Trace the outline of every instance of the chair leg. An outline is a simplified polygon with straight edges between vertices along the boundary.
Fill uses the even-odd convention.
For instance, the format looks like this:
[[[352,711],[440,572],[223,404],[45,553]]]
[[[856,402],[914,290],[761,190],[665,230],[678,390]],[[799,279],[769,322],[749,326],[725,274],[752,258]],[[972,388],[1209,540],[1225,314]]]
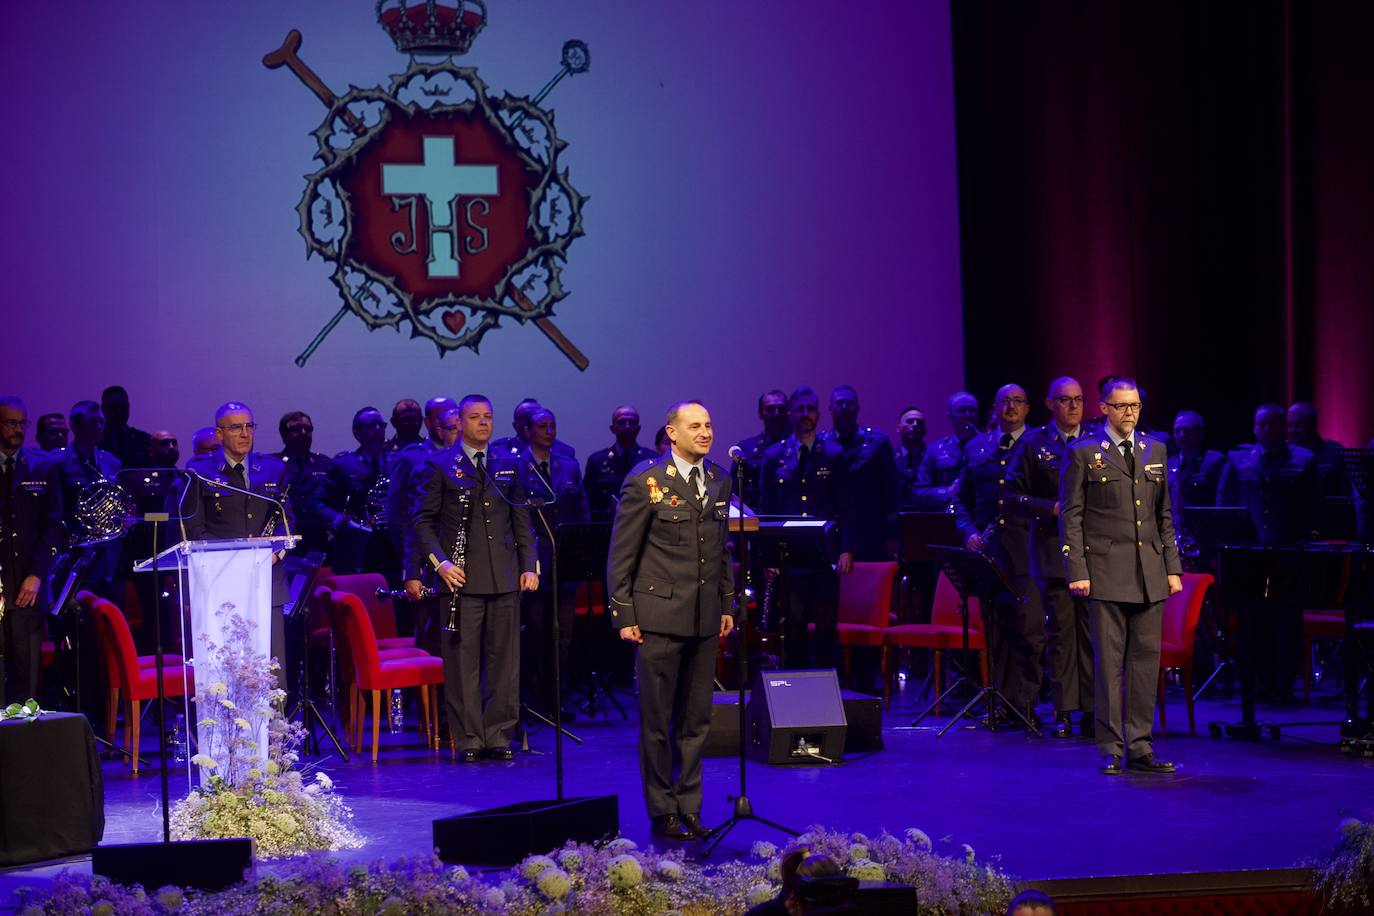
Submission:
[[[889,676],[889,667],[890,647],[884,643],[879,649],[880,655],[880,671],[883,687],[883,708],[890,708],[891,688],[891,682]]]
[[[372,697],[372,762],[375,763],[377,759],[380,733],[380,718],[382,699],[382,691],[378,690],[371,691]]]
[[[1185,693],[1189,730],[1190,735],[1196,735],[1195,722],[1194,697],[1193,693],[1192,674],[1192,666],[1189,665],[1183,668],[1183,678]]]
[[[1165,670],[1162,666],[1158,673],[1157,688],[1158,700],[1157,704],[1161,731],[1166,730],[1165,693]]]
[[[360,689],[353,685],[349,687],[350,697],[350,729],[353,735],[354,754],[359,753],[361,749],[362,735],[362,722],[363,716],[361,708],[363,701]]]
[[[114,739],[118,713],[119,687],[107,687],[106,699],[105,736],[107,741],[113,743]]]
[[[432,743],[430,731],[430,702],[429,685],[420,685],[419,690],[421,709],[421,722],[419,730],[424,740],[424,746],[428,747]]]
[[[130,761],[132,773],[136,775],[138,770],[141,717],[141,701],[130,699],[128,713],[131,723],[131,743],[128,748],[131,756]]]

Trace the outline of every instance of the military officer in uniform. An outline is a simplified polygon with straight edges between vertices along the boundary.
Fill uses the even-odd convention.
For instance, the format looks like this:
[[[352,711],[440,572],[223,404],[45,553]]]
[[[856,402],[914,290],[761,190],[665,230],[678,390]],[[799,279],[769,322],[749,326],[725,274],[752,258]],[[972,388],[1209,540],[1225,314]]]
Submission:
[[[638,445],[637,438],[641,430],[640,414],[633,406],[621,405],[614,410],[611,419],[610,430],[615,438],[615,445],[591,454],[587,461],[584,479],[586,498],[592,522],[610,522],[615,515],[615,503],[626,475],[643,461],[655,457],[655,451]]]
[[[490,443],[490,450],[495,453],[516,456],[527,446],[530,417],[541,405],[535,398],[527,398],[518,403],[513,413],[512,426],[516,435],[496,439]],[[554,443],[554,450],[569,457],[575,457],[575,448],[560,440]]]
[[[519,593],[538,589],[537,557],[524,488],[513,456],[491,453],[492,405],[484,395],[468,395],[459,402],[460,440],[456,447],[429,457],[418,484],[405,566],[409,574],[426,567],[435,571],[443,597],[458,592],[458,632],[441,633],[446,717],[457,755],[462,762],[514,759],[510,744],[519,715]],[[470,509],[463,566],[454,562],[454,547],[462,515],[460,496],[469,493]],[[413,598],[419,595],[421,581],[413,577],[404,584]]]
[[[1171,505],[1175,530],[1181,544],[1192,544],[1193,540],[1188,530],[1187,509],[1194,507],[1210,507],[1215,505],[1220,476],[1225,459],[1220,452],[1204,449],[1205,425],[1202,416],[1195,411],[1183,410],[1176,415],[1173,425],[1173,438],[1178,450],[1169,457],[1168,465]]]
[[[66,417],[59,413],[48,413],[40,416],[37,421],[36,442],[38,449],[52,454],[68,447],[70,431]]]
[[[759,505],[761,472],[764,454],[766,450],[787,436],[790,430],[787,408],[788,397],[784,391],[773,389],[762,394],[758,400],[757,413],[764,427],[759,434],[742,440],[737,444],[741,451],[743,466],[743,492],[741,497],[746,505],[756,510]]]
[[[1067,738],[1073,734],[1072,712],[1080,712],[1080,729],[1084,735],[1093,735],[1094,709],[1093,652],[1086,602],[1068,592],[1058,529],[1061,468],[1069,445],[1080,436],[1084,402],[1082,386],[1069,376],[1052,381],[1045,403],[1051,414],[1051,423],[1024,433],[1009,465],[1006,510],[1031,520],[1029,568],[1045,614],[1045,637],[1049,643],[1048,666],[1056,737]],[[1042,643],[1030,634],[1029,652],[1038,660]],[[1035,691],[1039,689],[1039,665],[1034,663],[1028,671],[1035,673]]]
[[[273,455],[286,466],[287,494],[298,528],[295,532],[303,538],[295,551],[302,554],[314,552],[327,553],[330,524],[319,509],[320,490],[332,466],[331,458],[312,450],[314,429],[311,417],[302,411],[292,411],[283,415],[279,422],[279,432],[284,448]]]
[[[1316,462],[1323,496],[1332,497],[1349,497],[1354,495],[1353,486],[1339,453],[1343,446],[1339,441],[1326,439],[1320,435],[1318,424],[1318,411],[1311,402],[1296,402],[1288,408],[1287,415],[1288,443],[1311,451]]]
[[[197,429],[193,435],[192,440],[193,457],[216,452],[219,448],[219,443],[214,425]]]
[[[554,645],[550,615],[557,609],[559,628],[558,654],[561,688],[565,697],[569,671],[568,664],[574,624],[575,594],[579,584],[561,571],[557,600],[555,604],[550,576],[555,545],[543,523],[532,516],[539,564],[540,588],[523,596],[521,655],[522,688],[528,704],[551,715],[554,698],[552,674]],[[559,524],[588,522],[589,513],[581,470],[576,460],[553,451],[553,444],[557,439],[557,420],[551,410],[541,407],[530,416],[529,444],[518,460],[521,483],[528,495],[544,501],[542,512],[549,528],[556,536]],[[564,707],[563,718],[571,718],[572,709]]]
[[[839,529],[840,550],[835,567],[809,568],[790,567],[781,571],[784,583],[781,606],[785,615],[784,667],[834,667],[838,640],[839,576],[852,572],[855,531],[855,513],[846,459],[840,446],[817,435],[819,399],[810,387],[799,387],[789,397],[789,417],[793,434],[767,450],[762,468],[760,514],[804,516],[837,521]],[[814,646],[808,643],[808,623],[815,623]]]
[[[1038,698],[1044,618],[1038,589],[1030,576],[1030,522],[1026,517],[1008,513],[1009,473],[1014,466],[1013,453],[1026,430],[1025,419],[1030,409],[1024,388],[1009,383],[998,390],[994,404],[995,428],[975,436],[964,446],[964,467],[956,489],[955,516],[967,549],[985,553],[998,564],[1021,599],[1001,591],[982,605],[987,626],[997,628],[991,667],[992,684],[1033,724],[1040,722],[1034,708]]]
[[[174,518],[180,515],[183,540],[232,539],[285,534],[294,518],[288,501],[284,503],[287,474],[286,465],[272,455],[253,451],[257,424],[248,405],[230,401],[217,408],[214,427],[221,448],[210,454],[194,456],[187,463],[188,479],[179,492],[174,491]],[[281,665],[283,683],[291,669],[287,656],[282,608],[287,598],[287,582],[281,555],[275,556],[272,569],[272,617],[271,652]]]
[[[891,444],[886,434],[871,427],[858,427],[859,406],[858,394],[850,385],[838,385],[832,391],[829,404],[833,427],[819,436],[840,446],[848,466],[849,486],[855,509],[855,530],[852,542],[854,559],[867,562],[891,561],[896,553],[894,520],[898,499],[898,477]]]
[[[58,476],[63,490],[62,497],[67,532],[72,543],[79,543],[87,534],[77,518],[78,500],[83,491],[102,481],[117,482],[121,464],[117,457],[99,446],[105,427],[105,420],[101,406],[92,400],[77,402],[71,409],[69,419],[73,435],[73,445],[54,456]],[[116,594],[115,581],[121,578],[122,543],[108,540],[91,548],[92,558],[84,580],[84,587],[106,598],[122,599],[122,595]]]
[[[365,407],[355,414],[352,424],[353,435],[359,444],[356,450],[337,453],[320,489],[316,503],[318,512],[327,522],[333,537],[331,564],[336,573],[345,574],[375,572],[383,574],[389,582],[400,580],[400,563],[385,527],[374,524],[376,511],[385,506],[385,488],[393,455],[385,450],[386,421],[375,407]]]
[[[1167,449],[1162,441],[1137,432],[1142,404],[1138,387],[1132,379],[1117,377],[1103,386],[1099,398],[1106,420],[1101,436],[1083,436],[1069,447],[1061,476],[1060,529],[1066,574],[1072,594],[1089,600],[1091,630],[1095,647],[1095,735],[1104,775],[1121,775],[1124,766],[1153,774],[1172,772],[1175,767],[1154,755],[1152,729],[1162,633],[1162,610],[1166,596],[1182,590],[1180,561],[1173,530],[1167,479]]]
[[[422,412],[419,404],[415,399],[405,398],[395,403],[391,416],[391,424],[395,434],[385,442],[385,450],[389,452],[398,452],[407,447],[421,442]]]
[[[719,640],[733,630],[733,581],[726,547],[731,475],[705,459],[714,440],[709,413],[699,402],[689,401],[672,406],[665,425],[672,444],[669,454],[646,461],[624,481],[614,523],[607,572],[611,590],[613,621],[622,639],[638,644],[637,660],[640,712],[639,753],[646,805],[654,837],[671,840],[704,839],[711,833],[700,820],[702,796],[702,752],[710,723],[712,690]]]
[[[17,397],[0,397],[0,694],[6,704],[23,702],[37,697],[44,623],[49,599],[47,581],[55,553],[64,543],[60,484],[53,459],[39,450],[22,447],[29,423],[26,405]]]
[[[947,416],[954,432],[938,440],[927,450],[918,468],[915,489],[919,509],[926,511],[943,511],[951,506],[957,498],[956,487],[963,469],[964,447],[977,434],[978,406],[977,399],[970,393],[961,391],[953,394],[947,399]]]
[[[129,425],[130,403],[127,392],[121,385],[108,386],[102,393],[101,408],[106,424],[99,445],[119,459],[122,467],[139,468],[148,466],[148,448],[151,434]]]
[[[918,471],[928,449],[926,441],[927,427],[923,412],[914,407],[906,407],[900,412],[898,426],[900,444],[895,452],[894,457],[898,478],[898,509],[906,512],[918,509],[916,486]]]

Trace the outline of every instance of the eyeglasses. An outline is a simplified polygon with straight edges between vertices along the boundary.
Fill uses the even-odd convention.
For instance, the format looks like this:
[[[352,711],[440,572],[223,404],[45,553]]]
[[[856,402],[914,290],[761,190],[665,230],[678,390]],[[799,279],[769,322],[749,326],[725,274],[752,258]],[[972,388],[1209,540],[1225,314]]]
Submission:
[[[1002,403],[1018,406],[1024,405],[1028,403],[1027,399],[1024,397],[1006,397],[1001,399]]]
[[[29,428],[30,424],[30,420],[26,419],[10,419],[0,419],[0,426],[2,426],[13,429],[25,430]]]
[[[1084,396],[1058,396],[1051,399],[1063,406],[1081,406],[1084,402]]]
[[[228,433],[237,435],[246,432],[250,432],[256,429],[258,424],[254,422],[248,423],[240,423],[216,427]]]
[[[1104,402],[1107,407],[1124,413],[1139,413],[1142,407],[1141,402],[1123,403]]]

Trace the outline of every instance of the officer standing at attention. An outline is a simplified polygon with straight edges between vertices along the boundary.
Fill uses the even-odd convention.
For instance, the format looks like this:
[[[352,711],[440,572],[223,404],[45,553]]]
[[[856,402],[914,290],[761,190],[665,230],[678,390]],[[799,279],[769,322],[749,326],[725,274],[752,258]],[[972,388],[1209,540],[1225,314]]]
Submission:
[[[1349,497],[1354,495],[1353,486],[1339,453],[1343,446],[1339,441],[1326,439],[1320,435],[1318,424],[1318,411],[1311,402],[1296,402],[1287,409],[1288,443],[1311,451],[1317,464],[1322,494],[1329,497]]]
[[[1030,409],[1024,388],[1010,383],[999,389],[994,403],[995,427],[971,438],[964,448],[964,467],[955,491],[958,497],[954,505],[957,524],[967,549],[985,553],[1000,566],[1021,600],[1003,590],[982,605],[987,627],[996,627],[995,655],[990,659],[992,684],[1033,724],[1040,723],[1035,711],[1040,681],[1040,650],[1043,646],[1044,618],[1039,592],[1029,574],[1030,524],[1026,517],[1007,513],[1009,471],[1014,467],[1013,452],[1026,430],[1025,419]]]
[[[44,623],[49,597],[46,585],[55,551],[64,543],[60,486],[53,458],[40,451],[22,447],[29,423],[26,406],[18,397],[0,397],[0,693],[5,704],[20,703],[37,697]]]
[[[389,477],[391,458],[395,455],[385,450],[386,421],[377,409],[369,406],[358,411],[353,418],[352,433],[359,444],[357,449],[338,453],[320,489],[317,504],[319,513],[328,523],[333,536],[331,564],[336,574],[371,572],[382,573],[390,583],[400,578],[400,565],[385,527],[374,524],[373,511],[385,506],[385,491],[378,492],[380,479]]]
[[[891,560],[896,554],[894,520],[898,499],[898,480],[892,446],[886,434],[876,429],[858,426],[859,401],[856,391],[850,385],[839,385],[832,390],[829,406],[833,427],[819,436],[840,446],[847,464],[851,495],[854,501],[856,530],[852,541],[854,558],[860,561],[877,562]]]
[[[283,415],[279,422],[279,433],[284,448],[274,455],[286,466],[286,481],[289,488],[287,496],[294,514],[302,540],[295,552],[304,554],[312,552],[327,553],[329,522],[319,510],[319,493],[333,463],[326,455],[312,451],[314,426],[311,417],[302,411],[292,411]]]
[[[123,468],[139,468],[148,466],[148,448],[150,441],[149,433],[129,425],[130,403],[127,391],[121,386],[108,386],[102,393],[101,408],[105,421],[105,426],[99,445],[119,459]]]
[[[86,400],[74,404],[68,416],[74,440],[69,448],[53,456],[62,489],[62,503],[68,537],[71,543],[78,543],[87,535],[77,517],[78,500],[82,492],[101,481],[117,482],[121,464],[117,457],[99,446],[105,429],[105,420],[101,406],[94,401]],[[107,541],[89,549],[94,553],[85,577],[85,587],[103,597],[119,599],[113,583],[120,577],[122,546],[118,541]]]
[[[384,443],[387,452],[398,452],[407,447],[421,442],[420,432],[422,424],[421,407],[415,399],[405,398],[395,403],[391,416],[391,424],[395,434]]]
[[[408,576],[420,569],[435,569],[443,597],[458,592],[457,632],[441,633],[446,717],[459,761],[513,760],[510,744],[519,715],[519,592],[535,591],[539,585],[536,550],[524,491],[513,455],[489,453],[494,414],[489,398],[473,394],[459,401],[460,435],[458,446],[430,457],[419,481],[412,516],[415,530],[407,542],[410,555],[405,562]],[[469,507],[464,564],[454,563],[455,542],[462,520],[461,496],[468,493]],[[413,577],[404,584],[412,598],[419,596],[421,580]]]
[[[760,396],[757,407],[758,416],[764,426],[760,434],[744,439],[737,444],[742,453],[743,471],[743,493],[741,497],[746,505],[757,511],[759,506],[761,472],[764,454],[766,450],[787,436],[790,430],[787,407],[788,398],[784,391],[773,389]]]
[[[900,412],[898,426],[900,444],[894,455],[899,484],[898,508],[905,511],[918,509],[916,482],[920,466],[928,449],[926,441],[927,427],[923,412],[914,407],[906,407]]]
[[[637,438],[641,430],[640,414],[633,406],[621,405],[613,411],[609,427],[616,441],[611,447],[593,452],[587,460],[584,481],[586,495],[591,521],[610,522],[615,515],[615,504],[626,476],[642,462],[656,456],[654,450],[638,445]]]
[[[1168,471],[1171,505],[1175,530],[1181,543],[1192,542],[1188,531],[1187,510],[1192,507],[1213,507],[1216,503],[1216,497],[1225,458],[1220,452],[1204,449],[1205,425],[1202,416],[1195,411],[1183,410],[1176,415],[1173,425],[1173,438],[1178,450],[1168,460]]]
[[[767,450],[762,468],[760,514],[803,516],[838,522],[840,550],[835,567],[805,568],[793,566],[780,571],[785,579],[781,605],[785,615],[784,667],[834,667],[838,640],[839,575],[852,573],[855,532],[855,513],[846,460],[840,446],[817,435],[819,399],[810,387],[800,387],[790,395],[788,409],[793,434]],[[814,646],[808,639],[808,623],[815,623]]]
[[[512,427],[516,435],[496,439],[490,443],[490,449],[493,453],[517,456],[528,444],[528,437],[530,417],[541,406],[537,399],[527,398],[518,403],[513,413]],[[575,449],[570,445],[560,440],[554,443],[554,450],[569,457],[575,457]]]
[[[56,453],[68,447],[70,433],[67,418],[59,413],[48,413],[40,416],[37,421],[36,442],[38,449],[50,453]]]
[[[979,411],[977,400],[971,393],[961,391],[953,394],[947,399],[947,417],[954,432],[934,443],[926,452],[918,468],[915,487],[918,508],[927,511],[945,511],[957,498],[956,486],[963,468],[965,445],[978,433],[977,424]]]
[[[1044,633],[1049,643],[1049,673],[1056,737],[1067,738],[1073,735],[1072,712],[1080,712],[1079,724],[1082,735],[1093,736],[1094,703],[1093,652],[1086,602],[1068,591],[1058,530],[1061,469],[1068,446],[1080,435],[1084,401],[1081,385],[1072,378],[1062,377],[1052,382],[1045,403],[1053,419],[1046,425],[1026,432],[1009,465],[1007,511],[1031,519],[1029,569],[1046,615]],[[1030,652],[1038,659],[1043,643],[1027,632]],[[1039,664],[1034,664],[1035,690],[1039,689]]]
[[[1076,596],[1089,600],[1090,622],[1095,649],[1095,734],[1103,775],[1122,775],[1123,766],[1149,773],[1171,773],[1175,766],[1154,756],[1152,734],[1162,634],[1162,612],[1165,598],[1182,590],[1180,561],[1173,530],[1167,480],[1167,449],[1162,441],[1137,432],[1142,405],[1138,387],[1132,379],[1117,377],[1102,387],[1100,405],[1107,418],[1101,436],[1083,436],[1069,447],[1061,477],[1060,534],[1069,589]]]
[[[733,630],[733,587],[731,565],[726,547],[731,475],[706,459],[714,439],[709,414],[701,403],[686,400],[669,409],[666,428],[672,444],[669,454],[645,462],[624,481],[615,519],[606,576],[611,588],[613,621],[622,639],[636,644],[640,715],[639,755],[646,805],[654,837],[671,840],[706,839],[711,833],[700,820],[702,796],[702,752],[710,725],[713,684],[719,640]]]

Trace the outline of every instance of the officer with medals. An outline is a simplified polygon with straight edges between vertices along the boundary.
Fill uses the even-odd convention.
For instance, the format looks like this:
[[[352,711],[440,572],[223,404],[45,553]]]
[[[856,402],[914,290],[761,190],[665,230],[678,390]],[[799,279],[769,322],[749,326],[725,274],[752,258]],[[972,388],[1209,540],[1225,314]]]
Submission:
[[[733,581],[726,547],[731,475],[706,459],[714,439],[709,414],[701,403],[686,400],[670,408],[666,427],[672,446],[668,454],[645,462],[625,479],[615,518],[607,574],[611,590],[613,622],[623,640],[636,644],[640,715],[639,755],[646,807],[654,837],[670,840],[705,839],[711,834],[700,819],[702,796],[702,753],[709,727],[718,641],[733,630]]]
[[[510,744],[519,716],[519,592],[535,591],[539,586],[534,536],[516,460],[508,454],[493,453],[490,445],[493,417],[491,401],[483,395],[466,395],[459,403],[460,437],[457,446],[431,456],[419,474],[405,563],[407,592],[414,598],[422,593],[418,569],[434,570],[443,606],[457,592],[456,632],[445,630],[441,635],[446,719],[459,761],[513,760]],[[467,524],[463,529],[462,498],[466,493],[469,509]],[[460,555],[456,550],[459,530],[465,531],[465,546]]]
[[[961,391],[953,394],[947,399],[947,416],[953,432],[930,446],[923,457],[916,475],[915,492],[918,508],[927,511],[943,511],[949,508],[957,498],[956,488],[964,465],[964,447],[978,432],[977,424],[979,411],[977,399],[970,393]]]
[[[27,408],[18,397],[0,397],[0,694],[5,704],[20,703],[37,697],[45,616],[50,599],[47,583],[55,553],[65,542],[62,517],[61,486],[53,458],[36,449],[25,448],[23,444],[29,424]]]
[[[1162,615],[1165,598],[1182,590],[1180,561],[1173,531],[1167,479],[1167,451],[1163,441],[1137,431],[1142,404],[1138,385],[1131,379],[1119,377],[1102,386],[1099,405],[1107,419],[1101,436],[1082,436],[1068,448],[1061,473],[1060,524],[1065,571],[1071,593],[1089,601],[1090,626],[1095,648],[1095,736],[1104,775],[1120,775],[1125,767],[1149,773],[1172,773],[1174,766],[1154,755],[1152,731],[1162,635]]]
[[[562,695],[566,696],[569,671],[569,654],[573,633],[576,591],[580,583],[562,574],[559,583],[559,594],[555,603],[550,575],[555,545],[544,525],[531,514],[539,562],[540,588],[522,595],[522,626],[521,653],[522,691],[528,704],[548,714],[552,713],[554,696],[552,673],[555,647],[558,654]],[[581,470],[575,459],[552,451],[557,437],[557,423],[553,412],[541,406],[530,417],[528,445],[518,458],[520,480],[528,496],[545,501],[541,511],[549,527],[557,535],[558,525],[588,522],[589,514]],[[553,645],[551,613],[558,613],[559,639],[557,647]],[[564,719],[572,718],[573,711],[565,706],[561,712]]]
[[[741,452],[743,465],[743,500],[746,505],[756,510],[759,506],[761,473],[764,455],[766,450],[786,437],[790,430],[787,407],[788,398],[784,391],[773,389],[762,394],[758,400],[757,413],[764,426],[760,433],[740,441],[737,445]]]
[[[610,447],[593,452],[587,460],[584,478],[585,493],[591,520],[598,522],[611,522],[615,513],[615,505],[625,478],[629,472],[643,461],[655,457],[655,451],[638,445],[637,438],[641,430],[640,414],[633,406],[621,405],[613,411],[610,428],[616,442]]]
[[[839,385],[832,390],[829,405],[833,428],[820,434],[820,438],[840,446],[847,464],[850,490],[854,503],[856,528],[852,542],[854,558],[860,561],[876,562],[891,560],[896,553],[894,520],[898,499],[898,477],[891,444],[886,434],[876,429],[858,426],[859,402],[856,390],[848,385]]]
[[[354,415],[351,431],[359,444],[356,450],[337,453],[320,489],[316,503],[319,514],[326,520],[333,536],[331,564],[336,574],[371,572],[381,573],[391,582],[400,580],[400,562],[385,528],[377,524],[374,517],[385,504],[385,492],[379,490],[389,475],[392,454],[385,451],[386,421],[376,407],[365,407]]]
[[[302,411],[292,411],[283,415],[279,422],[279,432],[284,448],[273,455],[285,465],[289,500],[298,528],[295,532],[303,538],[294,552],[304,554],[315,552],[327,553],[330,523],[319,509],[320,490],[332,466],[331,458],[312,450],[314,426],[311,417]]]
[[[1009,383],[998,390],[994,403],[995,427],[972,438],[964,448],[964,467],[956,489],[955,516],[967,549],[985,553],[1002,569],[1021,600],[1001,590],[982,606],[987,627],[996,629],[995,652],[990,661],[992,684],[1033,724],[1040,723],[1035,708],[1039,691],[1044,621],[1039,592],[1030,575],[1030,519],[1008,512],[1009,472],[1014,466],[1013,453],[1026,430],[1025,419],[1030,409],[1023,387]]]
[[[1006,512],[1031,520],[1029,570],[1046,616],[1042,639],[1029,626],[1025,632],[1029,653],[1038,659],[1047,639],[1051,698],[1054,706],[1054,727],[1052,734],[1063,739],[1073,735],[1072,713],[1078,712],[1081,734],[1092,736],[1094,713],[1093,650],[1086,602],[1069,593],[1058,530],[1061,469],[1068,446],[1080,436],[1084,402],[1082,386],[1073,378],[1063,376],[1051,383],[1045,404],[1051,414],[1051,423],[1024,433],[1008,467]],[[1039,664],[1027,667],[1027,674],[1034,676],[1033,689],[1039,694]]]
[[[840,445],[818,436],[819,399],[810,387],[800,387],[790,395],[788,408],[792,434],[766,451],[762,469],[760,514],[803,516],[837,521],[841,548],[835,567],[808,568],[792,567],[783,570],[784,590],[781,606],[785,614],[784,667],[834,667],[838,645],[839,576],[852,572],[856,524],[847,463]],[[814,623],[814,645],[808,638],[808,623]]]
[[[1190,507],[1214,507],[1225,458],[1220,452],[1204,448],[1205,426],[1202,416],[1195,411],[1185,410],[1177,413],[1172,428],[1173,438],[1178,450],[1168,459],[1168,475],[1174,526],[1180,545],[1193,544],[1193,539],[1189,531],[1187,512]]]

